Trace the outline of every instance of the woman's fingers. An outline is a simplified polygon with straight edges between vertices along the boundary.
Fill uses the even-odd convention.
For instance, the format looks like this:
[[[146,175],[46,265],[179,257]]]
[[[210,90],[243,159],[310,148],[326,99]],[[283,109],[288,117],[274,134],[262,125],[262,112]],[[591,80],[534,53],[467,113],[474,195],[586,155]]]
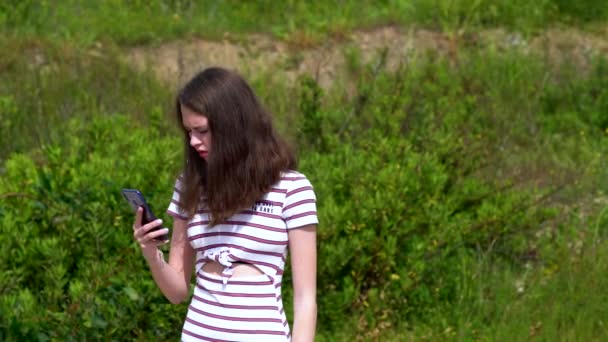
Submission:
[[[134,230],[141,226],[142,219],[143,213],[143,209],[142,207],[138,207],[136,211],[135,221],[134,224],[133,228]]]
[[[153,241],[155,245],[159,245],[165,243],[166,241],[155,239],[168,233],[168,229],[166,228],[158,229],[162,222],[161,218],[141,226],[134,225],[134,233],[133,235],[136,241],[143,247]]]
[[[157,237],[167,234],[168,230],[167,228],[164,228],[157,231],[151,232],[151,233],[141,237],[137,239],[138,242],[142,248],[144,248],[150,245],[152,245],[156,246],[161,245],[167,242],[166,240],[157,239]]]
[[[162,228],[149,233],[145,237],[151,240],[158,240],[160,239],[156,239],[162,236],[167,234],[169,230],[167,229],[169,228]]]
[[[156,219],[158,220],[153,221],[141,226],[137,229],[135,229],[139,231],[139,235],[142,236],[144,235],[151,230],[152,230],[162,225],[162,220],[160,219]]]

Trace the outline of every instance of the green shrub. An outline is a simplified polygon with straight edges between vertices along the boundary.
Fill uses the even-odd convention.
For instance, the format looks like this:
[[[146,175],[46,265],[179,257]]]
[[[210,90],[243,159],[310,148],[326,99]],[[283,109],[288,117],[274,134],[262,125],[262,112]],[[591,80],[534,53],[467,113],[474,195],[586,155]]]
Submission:
[[[364,332],[388,322],[406,321],[422,315],[439,303],[455,301],[458,294],[458,286],[463,270],[456,267],[463,258],[474,259],[479,252],[495,248],[507,260],[515,261],[527,252],[534,233],[542,220],[549,218],[550,213],[532,204],[535,192],[512,189],[499,182],[484,180],[465,168],[478,162],[472,152],[480,141],[465,147],[462,139],[429,134],[424,149],[400,135],[400,128],[390,131],[372,129],[358,134],[350,143],[338,142],[325,153],[309,153],[302,163],[314,183],[319,199],[319,211],[321,215],[319,266],[320,319],[320,324],[330,330],[336,329],[347,312],[353,309],[367,319],[359,328]]]
[[[155,211],[162,215],[170,197],[179,159],[179,142],[164,137],[154,128],[134,129],[132,119],[122,116],[95,119],[85,125],[74,119],[64,130],[64,144],[46,145],[35,158],[16,153],[7,161],[1,182],[0,240],[10,252],[2,257],[0,288],[2,318],[0,322],[0,335],[9,340],[25,338],[29,340],[102,339],[109,337],[167,339],[180,329],[184,307],[170,305],[160,293],[146,269],[145,263],[133,241],[131,228],[133,217],[120,195],[120,189],[124,187],[140,188],[150,198]]]
[[[604,65],[600,61],[590,76],[569,76],[544,86],[542,81],[550,69],[531,56],[490,51],[462,55],[458,65],[433,55],[390,72],[383,52],[372,64],[349,69],[349,95],[342,84],[324,91],[311,77],[303,77],[294,88],[256,81],[256,90],[278,117],[279,123],[298,142],[302,171],[311,179],[319,200],[319,334],[323,339],[344,338],[377,339],[418,325],[446,331],[441,337],[451,337],[459,324],[478,327],[495,319],[500,306],[486,306],[493,296],[503,296],[482,284],[482,273],[495,272],[509,281],[529,272],[554,272],[570,239],[586,233],[587,219],[600,210],[606,184],[606,154],[608,147],[601,114],[605,109]],[[179,333],[187,306],[168,304],[155,285],[132,237],[132,214],[120,196],[121,187],[141,188],[162,219],[180,166],[181,144],[177,136],[170,135],[159,105],[139,102],[146,93],[124,91],[106,76],[96,79],[90,70],[79,90],[76,76],[63,81],[44,75],[42,83],[65,85],[76,94],[74,103],[63,93],[62,101],[75,104],[77,111],[55,112],[54,138],[11,153],[0,167],[0,242],[8,253],[0,256],[0,339],[7,340],[173,340]],[[32,110],[38,119],[44,114],[14,90],[0,97],[0,113],[12,123],[1,128],[17,137],[12,119]],[[136,77],[124,83],[167,99],[167,94],[121,64],[108,64],[125,68],[120,74]],[[87,70],[84,63],[59,67],[69,76]],[[606,238],[605,218],[599,217],[594,241]],[[285,308],[291,317],[291,288],[284,287]],[[130,116],[114,114],[127,107]],[[562,174],[575,178],[575,183],[566,182]],[[96,101],[86,101],[88,93],[95,94]],[[38,105],[54,99],[42,97]],[[579,222],[564,218],[582,216]],[[23,83],[35,89],[35,81]],[[478,312],[479,320],[468,318]],[[286,284],[292,279],[287,271]]]
[[[312,179],[319,197],[320,227],[319,261],[320,323],[322,330],[339,331],[349,310],[357,312],[358,333],[373,339],[374,331],[412,321],[433,322],[440,309],[459,302],[467,286],[479,281],[478,273],[471,271],[483,263],[499,269],[512,269],[515,279],[526,264],[560,263],[553,256],[575,234],[575,227],[553,226],[585,202],[568,197],[587,192],[594,193],[602,163],[601,151],[606,151],[606,138],[592,128],[596,123],[587,120],[586,112],[575,106],[567,87],[543,86],[540,80],[551,70],[531,56],[488,52],[462,55],[462,67],[455,69],[442,59],[420,62],[394,72],[384,72],[382,60],[357,69],[353,77],[358,87],[350,106],[322,107],[341,95],[331,93],[321,96],[316,91],[317,87],[309,78],[299,83],[302,116],[298,125],[313,135],[300,135],[299,144],[305,151],[302,167]],[[564,136],[568,128],[558,125],[561,116],[569,112],[590,135],[588,140]],[[581,93],[597,87],[596,72],[587,77],[569,81]],[[586,110],[602,112],[604,91],[596,91]],[[548,101],[562,103],[553,113],[545,111]],[[456,325],[459,316],[444,316]],[[555,242],[553,234],[563,234],[563,240]],[[483,298],[469,306],[483,305]],[[324,132],[322,138],[311,132]]]

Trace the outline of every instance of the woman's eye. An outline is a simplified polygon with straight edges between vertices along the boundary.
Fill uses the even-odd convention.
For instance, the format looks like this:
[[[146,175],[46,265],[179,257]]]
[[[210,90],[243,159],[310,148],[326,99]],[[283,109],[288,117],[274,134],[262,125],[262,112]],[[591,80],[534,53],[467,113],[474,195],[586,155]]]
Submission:
[[[209,131],[208,129],[200,130],[198,130],[186,129],[186,133],[191,136],[194,132],[195,133],[199,135],[203,135],[208,133]]]

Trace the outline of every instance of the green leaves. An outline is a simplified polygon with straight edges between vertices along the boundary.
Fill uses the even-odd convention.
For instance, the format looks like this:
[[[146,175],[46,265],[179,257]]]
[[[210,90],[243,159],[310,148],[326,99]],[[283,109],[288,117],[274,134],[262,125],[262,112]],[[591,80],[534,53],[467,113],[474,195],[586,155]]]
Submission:
[[[102,339],[109,328],[117,336],[126,336],[137,330],[140,321],[137,317],[154,310],[148,307],[154,302],[167,303],[155,287],[151,278],[141,281],[141,277],[149,275],[144,261],[133,243],[131,228],[133,217],[130,209],[120,196],[120,187],[138,187],[147,194],[156,212],[162,214],[170,196],[177,171],[178,155],[181,145],[175,138],[163,138],[156,129],[135,129],[126,116],[97,117],[87,126],[83,126],[76,120],[65,124],[65,140],[61,143],[45,145],[39,156],[43,161],[35,161],[26,155],[14,154],[6,163],[6,173],[0,180],[1,207],[0,218],[0,241],[9,253],[3,254],[0,269],[1,310],[11,310],[1,321],[11,325],[7,336],[58,339],[68,337]],[[159,162],[158,155],[166,155],[175,162]],[[125,325],[124,317],[135,318],[131,323]],[[180,326],[163,332],[172,335]]]
[[[373,339],[372,332],[403,322],[409,322],[471,299],[475,311],[493,298],[492,288],[474,294],[469,285],[479,280],[481,270],[516,269],[535,262],[554,275],[562,256],[555,254],[556,245],[565,245],[585,232],[583,218],[604,203],[606,135],[605,122],[605,68],[600,62],[593,77],[553,85],[540,83],[547,71],[542,63],[525,56],[500,56],[492,52],[460,56],[468,62],[455,68],[445,59],[433,58],[391,71],[384,65],[382,53],[370,67],[353,58],[351,87],[321,88],[312,77],[302,77],[294,90],[276,82],[259,81],[260,91],[283,116],[278,116],[299,144],[302,170],[312,182],[318,198],[319,228],[318,292],[320,332],[332,332],[355,320],[359,328],[348,327],[351,336]],[[88,108],[79,118],[58,124],[54,139],[27,154],[12,153],[0,168],[0,244],[6,252],[0,256],[0,339],[103,340],[109,336],[144,340],[171,339],[182,325],[186,307],[170,305],[157,288],[132,238],[133,215],[118,191],[125,186],[139,188],[146,194],[154,211],[162,217],[179,169],[182,146],[178,136],[169,134],[159,106],[138,107],[139,99],[130,104],[140,110],[129,116],[103,111],[125,89],[105,94],[106,84],[96,97],[87,91],[77,92],[77,100],[64,108]],[[0,98],[0,108],[14,116],[25,107],[25,101],[12,96]],[[596,220],[595,241],[605,238],[605,214]],[[575,212],[579,198],[597,196],[595,205]],[[59,74],[43,79],[54,88],[74,89],[73,84],[56,83]],[[291,315],[292,288],[284,286],[285,309]],[[563,182],[562,174],[578,177],[574,187]],[[87,88],[99,83],[87,74]],[[283,284],[291,284],[291,275],[287,271]],[[447,332],[453,332],[453,322],[445,322]]]
[[[382,68],[369,74],[362,72],[357,77],[364,83],[365,103],[357,108],[356,93],[353,98],[357,112],[341,111],[325,103],[340,96],[335,93],[314,93],[315,85],[311,79],[300,82],[302,118],[299,127],[317,127],[306,132],[323,131],[328,137],[323,146],[299,138],[307,150],[300,167],[311,178],[317,194],[320,219],[319,234],[319,307],[332,309],[319,311],[321,325],[332,331],[342,324],[334,319],[340,310],[353,310],[366,319],[361,332],[399,320],[423,317],[437,309],[460,300],[462,284],[474,281],[475,274],[462,265],[490,264],[518,268],[531,258],[550,258],[552,242],[538,232],[560,212],[553,205],[561,186],[558,180],[549,183],[543,176],[528,175],[526,168],[531,163],[543,164],[548,172],[564,172],[568,168],[546,161],[554,149],[535,150],[541,140],[561,133],[560,128],[547,132],[542,136],[531,136],[528,128],[536,124],[523,119],[543,120],[544,113],[521,115],[522,102],[531,114],[543,107],[538,95],[526,100],[526,89],[534,89],[535,93],[548,90],[537,86],[539,77],[546,72],[541,65],[521,56],[499,57],[490,52],[486,55],[468,55],[471,65],[490,63],[487,67],[505,71],[502,79],[478,74],[486,67],[453,69],[442,59],[393,72],[387,72]],[[590,146],[583,141],[579,152],[571,154],[589,161]],[[344,302],[344,298],[353,298],[349,305]],[[533,182],[539,182],[542,186],[528,186]]]

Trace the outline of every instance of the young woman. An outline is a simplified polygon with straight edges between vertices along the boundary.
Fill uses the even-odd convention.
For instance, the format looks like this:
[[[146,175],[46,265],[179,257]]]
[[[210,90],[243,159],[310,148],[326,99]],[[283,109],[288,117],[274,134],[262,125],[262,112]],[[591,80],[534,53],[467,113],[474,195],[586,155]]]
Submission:
[[[168,232],[167,228],[151,231],[163,223],[159,220],[141,226],[142,208],[137,212],[134,225],[134,237],[138,242],[159,288],[173,304],[188,299],[192,270],[196,278],[194,292],[181,335],[183,341],[313,341],[316,323],[316,199],[311,184],[304,175],[296,171],[296,161],[292,152],[274,130],[270,116],[261,105],[248,84],[236,73],[220,68],[209,68],[198,74],[183,87],[176,99],[177,118],[183,127],[185,153],[183,172],[177,180],[168,212],[174,219],[168,263],[157,246],[167,242],[154,239]],[[288,248],[290,252],[294,294],[293,333],[289,328],[282,304],[281,287]]]

